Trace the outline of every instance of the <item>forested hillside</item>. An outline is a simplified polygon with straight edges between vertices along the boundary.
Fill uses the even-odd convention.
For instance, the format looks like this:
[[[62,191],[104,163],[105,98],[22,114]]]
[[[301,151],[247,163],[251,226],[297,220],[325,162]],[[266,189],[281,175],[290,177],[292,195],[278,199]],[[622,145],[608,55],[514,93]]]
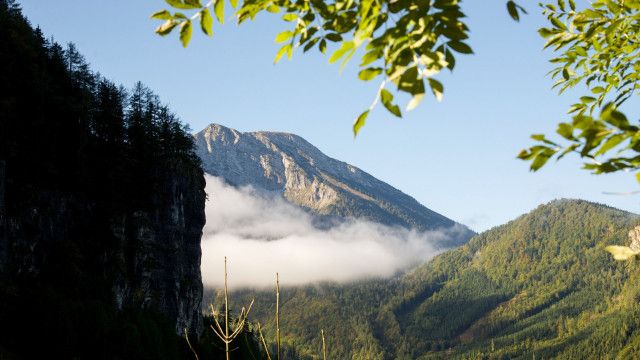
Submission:
[[[607,244],[628,244],[627,234],[638,222],[638,216],[605,206],[577,200],[559,200],[542,206],[515,220],[474,237],[468,244],[445,253],[405,275],[388,281],[378,280],[344,286],[324,285],[285,289],[282,293],[281,326],[286,343],[295,347],[308,358],[318,358],[320,346],[319,329],[325,328],[331,358],[384,359],[476,358],[482,359],[541,358],[575,359],[619,357],[627,359],[640,356],[640,330],[637,320],[640,315],[640,267],[633,262],[615,262],[604,249]],[[254,311],[268,331],[273,331],[274,296],[272,292],[236,292],[238,301],[255,296],[259,301]]]
[[[190,355],[176,332],[198,331],[202,322],[200,307],[202,288],[200,276],[200,239],[204,222],[204,177],[190,135],[182,124],[151,90],[139,83],[129,91],[92,71],[73,44],[63,47],[31,27],[14,1],[0,0],[0,194],[0,359],[54,358],[59,359],[174,359]]]

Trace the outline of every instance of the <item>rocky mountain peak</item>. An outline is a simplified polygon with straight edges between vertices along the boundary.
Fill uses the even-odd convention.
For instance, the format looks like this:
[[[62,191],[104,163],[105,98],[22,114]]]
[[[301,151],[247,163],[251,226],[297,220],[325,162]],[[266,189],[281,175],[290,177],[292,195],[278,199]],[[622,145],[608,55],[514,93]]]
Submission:
[[[388,225],[405,227],[422,231],[459,226],[464,228],[463,235],[448,247],[468,241],[473,232],[449,219],[427,208],[411,197],[354,166],[327,156],[316,147],[301,137],[290,133],[262,131],[254,132],[242,132],[217,124],[211,124],[194,136],[198,155],[201,159],[205,171],[224,180],[234,186],[251,186],[257,189],[279,194],[289,201],[317,215],[341,218],[361,218]]]

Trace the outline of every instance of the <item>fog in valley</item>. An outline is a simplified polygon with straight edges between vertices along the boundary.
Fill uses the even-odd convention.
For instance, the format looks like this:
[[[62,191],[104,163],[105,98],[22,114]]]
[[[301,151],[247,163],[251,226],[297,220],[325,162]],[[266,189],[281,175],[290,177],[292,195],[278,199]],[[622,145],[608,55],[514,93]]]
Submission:
[[[236,188],[226,184],[219,178],[206,175],[207,185],[206,223],[202,244],[202,274],[205,287],[221,287],[224,277],[224,255],[229,259],[229,286],[233,288],[246,287],[265,287],[273,285],[276,271],[280,273],[281,283],[286,286],[325,281],[345,282],[372,277],[388,277],[431,258],[438,252],[432,244],[451,236],[456,236],[458,229],[454,228],[440,231],[419,232],[397,227],[391,227],[363,220],[355,220],[319,227],[313,216],[276,195],[261,192],[251,187]]]

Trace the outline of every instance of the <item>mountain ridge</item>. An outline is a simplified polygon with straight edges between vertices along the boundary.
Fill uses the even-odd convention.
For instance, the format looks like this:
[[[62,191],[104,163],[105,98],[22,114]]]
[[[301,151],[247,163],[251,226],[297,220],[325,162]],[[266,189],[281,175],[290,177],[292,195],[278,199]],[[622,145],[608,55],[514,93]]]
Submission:
[[[404,227],[424,231],[461,226],[460,236],[443,245],[447,247],[456,246],[466,242],[474,233],[467,227],[429,209],[410,196],[353,165],[330,157],[302,137],[291,133],[272,131],[241,132],[218,124],[211,124],[194,135],[197,155],[201,158],[204,170],[209,174],[223,178],[228,183],[235,186],[251,185],[256,188],[280,194],[290,202],[321,216],[344,218],[362,218],[387,225]]]

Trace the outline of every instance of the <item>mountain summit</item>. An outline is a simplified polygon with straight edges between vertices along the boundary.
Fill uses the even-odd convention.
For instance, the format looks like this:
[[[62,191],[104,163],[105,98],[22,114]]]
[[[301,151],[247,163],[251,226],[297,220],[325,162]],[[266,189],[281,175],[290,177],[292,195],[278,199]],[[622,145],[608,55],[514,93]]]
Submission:
[[[472,231],[448,218],[427,208],[410,196],[354,166],[327,156],[303,138],[293,134],[277,132],[241,132],[215,123],[194,135],[198,155],[202,160],[204,170],[210,174],[222,178],[228,183],[235,186],[251,185],[255,188],[281,194],[285,199],[318,215],[342,218],[361,218],[391,226],[400,226],[421,231],[455,227],[460,228],[460,236],[443,245],[448,247],[464,243],[473,235]]]

